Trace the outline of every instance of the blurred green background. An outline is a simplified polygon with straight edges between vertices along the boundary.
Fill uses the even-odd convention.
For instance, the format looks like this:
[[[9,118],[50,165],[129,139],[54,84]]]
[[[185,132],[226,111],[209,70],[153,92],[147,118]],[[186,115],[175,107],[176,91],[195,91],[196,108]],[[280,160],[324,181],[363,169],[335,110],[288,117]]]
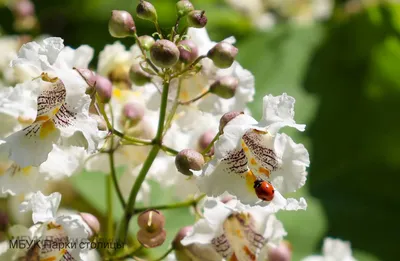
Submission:
[[[236,36],[239,49],[239,62],[253,73],[256,79],[256,99],[250,106],[256,119],[261,115],[262,97],[267,94],[280,95],[283,91],[296,98],[296,120],[308,126],[305,133],[298,133],[288,130],[297,142],[304,142],[311,153],[311,164],[307,186],[295,194],[307,197],[309,206],[307,211],[278,213],[288,232],[287,239],[293,244],[294,260],[298,260],[312,253],[319,253],[323,237],[330,236],[351,241],[357,260],[399,260],[398,248],[400,241],[397,236],[400,231],[400,192],[398,188],[400,181],[400,66],[400,5],[387,3],[349,9],[346,1],[337,1],[332,17],[326,21],[300,25],[283,19],[269,31],[257,31],[246,15],[234,10],[221,0],[192,0],[196,8],[205,10],[209,20],[207,28],[212,39],[218,41],[232,35]],[[85,43],[96,49],[96,56],[105,45],[116,41],[108,34],[107,24],[111,9],[123,9],[134,13],[137,1],[117,0],[43,0],[35,1],[36,11],[40,24],[39,32],[64,38],[65,44],[75,47]],[[104,203],[104,177],[89,172],[73,179],[76,190],[100,213],[106,214]],[[157,8],[162,29],[170,28],[175,21],[175,11],[174,0],[151,1]],[[194,222],[186,210],[171,210],[166,212],[170,241],[179,227]],[[0,8],[0,23],[4,33],[14,34],[12,13],[6,8]],[[150,23],[136,19],[138,34],[151,34],[154,30]],[[152,203],[167,203],[173,200],[166,190],[162,195],[153,191]],[[161,253],[169,246],[165,244],[156,251]],[[132,45],[133,41],[123,39],[123,44]],[[114,215],[122,214],[119,209]]]

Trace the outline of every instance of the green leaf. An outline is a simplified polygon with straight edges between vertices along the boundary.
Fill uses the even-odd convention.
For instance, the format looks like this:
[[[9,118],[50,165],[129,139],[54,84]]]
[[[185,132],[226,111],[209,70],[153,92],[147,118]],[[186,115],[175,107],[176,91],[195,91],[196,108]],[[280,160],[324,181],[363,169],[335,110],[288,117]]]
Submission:
[[[400,56],[400,46],[398,33],[395,29],[392,6],[382,5],[367,10],[351,17],[345,21],[333,23],[325,40],[316,53],[310,66],[305,81],[307,90],[317,95],[320,101],[309,135],[313,142],[309,183],[312,195],[320,199],[328,220],[328,228],[327,235],[351,241],[353,247],[372,254],[382,260],[398,260],[398,240],[397,235],[400,212],[398,208],[400,199],[397,186],[400,182],[400,141],[398,137],[400,130],[399,112],[400,90],[399,72]]]

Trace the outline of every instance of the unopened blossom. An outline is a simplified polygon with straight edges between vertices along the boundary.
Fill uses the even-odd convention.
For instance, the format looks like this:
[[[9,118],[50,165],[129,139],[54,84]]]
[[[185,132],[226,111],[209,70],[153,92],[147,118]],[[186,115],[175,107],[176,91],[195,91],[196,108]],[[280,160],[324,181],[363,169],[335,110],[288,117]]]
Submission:
[[[350,242],[339,240],[341,239],[325,238],[323,245],[322,255],[312,255],[301,260],[304,261],[356,261],[356,259],[352,256],[352,252]]]
[[[180,243],[186,248],[188,254],[196,257],[194,260],[258,260],[260,252],[266,247],[271,246],[278,245],[286,233],[280,221],[277,220],[273,212],[261,207],[246,207],[236,200],[233,200],[229,205],[225,204],[214,198],[208,198],[204,205],[204,217],[197,222],[192,229]]]
[[[223,130],[224,132],[214,146],[215,156],[204,168],[202,173],[197,176],[200,190],[210,196],[218,196],[226,191],[235,196],[244,204],[267,206],[276,209],[283,208],[289,210],[306,209],[306,201],[302,198],[298,201],[294,199],[285,199],[282,194],[293,192],[302,187],[305,183],[307,174],[306,168],[309,164],[309,154],[302,144],[296,144],[288,135],[277,132],[284,126],[291,126],[303,132],[305,125],[297,124],[294,120],[294,99],[284,93],[280,96],[265,96],[263,101],[264,105],[263,117],[259,122],[247,115],[243,114],[239,115],[228,123]],[[266,197],[263,197],[262,193],[266,193]]]
[[[33,90],[38,87],[39,91],[32,91],[32,95],[37,99],[37,103],[32,105],[36,112],[34,120],[29,126],[4,138],[5,145],[8,149],[9,158],[22,168],[32,166],[37,167],[47,160],[49,154],[52,150],[54,144],[61,146],[77,146],[85,148],[89,153],[96,150],[100,136],[96,121],[89,116],[89,107],[91,100],[89,95],[85,94],[87,83],[71,65],[78,63],[82,57],[77,57],[78,61],[71,60],[71,56],[65,57],[63,53],[64,46],[62,38],[46,38],[41,46],[35,42],[31,42],[22,46],[17,58],[12,63],[16,70],[30,77],[29,84]],[[67,53],[71,50],[67,48]],[[32,80],[33,76],[37,78]]]

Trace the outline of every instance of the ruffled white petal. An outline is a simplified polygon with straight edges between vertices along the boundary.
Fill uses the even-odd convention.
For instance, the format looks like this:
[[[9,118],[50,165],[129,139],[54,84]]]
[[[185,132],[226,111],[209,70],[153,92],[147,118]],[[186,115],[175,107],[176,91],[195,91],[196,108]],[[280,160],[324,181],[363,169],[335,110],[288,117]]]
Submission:
[[[20,206],[20,210],[23,212],[30,210],[32,210],[32,219],[34,224],[40,222],[44,222],[51,221],[55,219],[57,210],[59,206],[61,199],[61,194],[57,192],[53,193],[48,196],[43,195],[39,190],[38,192],[34,193],[29,200],[23,202]]]

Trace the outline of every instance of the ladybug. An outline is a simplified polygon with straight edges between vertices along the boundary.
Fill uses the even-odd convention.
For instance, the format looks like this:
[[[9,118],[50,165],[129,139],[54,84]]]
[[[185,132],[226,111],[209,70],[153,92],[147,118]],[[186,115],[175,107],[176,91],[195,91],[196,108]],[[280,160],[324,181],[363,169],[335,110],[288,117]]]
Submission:
[[[260,179],[256,179],[254,182],[254,187],[255,191],[258,198],[265,201],[269,201],[273,200],[274,196],[274,192],[275,192],[274,188],[270,182]]]

